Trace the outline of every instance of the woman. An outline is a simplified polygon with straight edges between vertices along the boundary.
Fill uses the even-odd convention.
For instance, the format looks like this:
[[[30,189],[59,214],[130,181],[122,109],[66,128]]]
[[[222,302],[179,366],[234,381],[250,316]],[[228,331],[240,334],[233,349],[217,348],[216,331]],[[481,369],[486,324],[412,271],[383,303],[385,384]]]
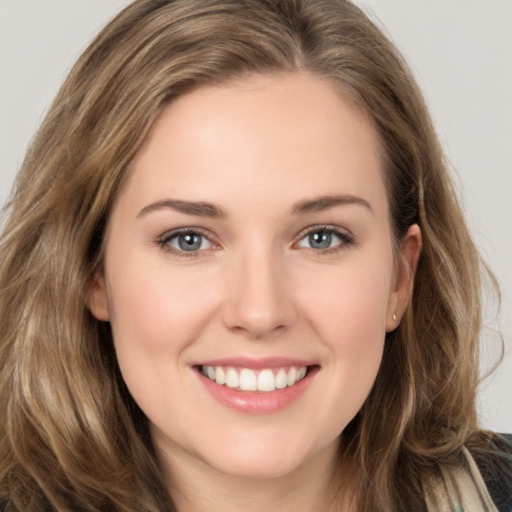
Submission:
[[[418,90],[396,50],[356,7],[347,1],[249,0],[138,0],[118,15],[99,35],[73,68],[31,147],[19,175],[1,244],[1,403],[5,405],[0,434],[0,496],[6,510],[346,510],[510,510],[512,456],[504,438],[478,430],[475,408],[480,320],[480,262],[452,190],[435,134]]]

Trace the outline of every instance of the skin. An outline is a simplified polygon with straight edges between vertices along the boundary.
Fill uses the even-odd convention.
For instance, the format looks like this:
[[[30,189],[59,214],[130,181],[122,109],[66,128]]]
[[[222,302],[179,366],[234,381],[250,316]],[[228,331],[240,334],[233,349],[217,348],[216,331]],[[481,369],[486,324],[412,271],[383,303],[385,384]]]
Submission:
[[[327,510],[332,497],[328,487],[340,434],[367,398],[381,362],[386,332],[396,328],[409,299],[414,271],[421,247],[419,227],[412,226],[400,244],[398,257],[393,243],[376,133],[367,117],[320,78],[298,73],[273,76],[252,76],[224,86],[201,88],[178,98],[163,110],[138,153],[109,220],[103,275],[98,275],[89,295],[89,307],[98,320],[110,321],[121,372],[135,400],[149,418],[153,439],[173,498],[180,511],[223,510]],[[205,389],[193,365],[199,361],[233,357],[291,357],[313,361],[319,368],[303,394],[286,408],[270,414],[248,414],[233,410],[215,400]],[[224,217],[210,217],[154,204],[167,200],[211,202],[223,210]],[[193,227],[204,235],[200,249],[185,257],[172,230]],[[298,203],[336,194],[359,199],[311,211],[294,212]],[[339,231],[328,249],[313,247],[307,231],[326,232],[326,226]]]

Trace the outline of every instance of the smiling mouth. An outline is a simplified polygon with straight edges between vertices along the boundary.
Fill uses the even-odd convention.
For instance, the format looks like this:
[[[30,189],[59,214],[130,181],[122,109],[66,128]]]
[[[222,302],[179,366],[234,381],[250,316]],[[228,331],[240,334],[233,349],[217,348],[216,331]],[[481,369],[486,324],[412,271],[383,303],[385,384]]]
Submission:
[[[221,386],[227,387],[234,390],[241,391],[267,393],[293,386],[302,380],[308,373],[311,367],[305,366],[295,366],[276,368],[266,368],[258,369],[218,366],[212,366],[202,365],[197,368],[203,376]]]

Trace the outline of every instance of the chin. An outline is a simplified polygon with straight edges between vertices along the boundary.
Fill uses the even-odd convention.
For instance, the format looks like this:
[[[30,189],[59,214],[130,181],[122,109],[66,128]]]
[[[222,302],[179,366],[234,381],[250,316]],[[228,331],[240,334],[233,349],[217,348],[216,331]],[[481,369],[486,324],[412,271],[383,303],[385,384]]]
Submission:
[[[228,459],[221,462],[209,463],[209,465],[219,472],[223,474],[242,479],[261,480],[277,479],[285,477],[293,473],[299,469],[301,465],[301,461],[299,461],[294,458],[283,457],[283,454],[279,454],[279,458],[263,457],[255,457],[247,456],[234,459]]]
[[[289,443],[290,439],[273,439],[270,443],[261,438],[252,442],[242,442],[235,440],[227,446],[222,447],[217,445],[213,453],[210,449],[203,453],[202,459],[210,467],[223,474],[243,479],[276,479],[285,477],[311,465],[316,455],[336,452],[331,445],[324,450],[314,446],[309,446],[305,443]]]

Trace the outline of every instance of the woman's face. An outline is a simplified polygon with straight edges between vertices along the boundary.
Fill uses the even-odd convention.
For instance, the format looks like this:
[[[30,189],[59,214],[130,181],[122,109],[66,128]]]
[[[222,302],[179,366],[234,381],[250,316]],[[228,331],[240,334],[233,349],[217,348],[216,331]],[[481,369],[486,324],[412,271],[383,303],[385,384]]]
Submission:
[[[402,244],[400,263],[396,264],[376,133],[367,118],[320,79],[303,73],[268,77],[252,77],[226,86],[201,88],[179,98],[164,109],[136,157],[109,220],[103,275],[94,283],[89,302],[94,315],[110,322],[121,372],[133,397],[148,418],[157,452],[169,467],[187,462],[224,473],[257,477],[280,476],[333,459],[340,433],[361,408],[373,384],[381,362],[386,332],[396,327],[408,299],[411,277],[421,241],[416,227],[411,228]]]

